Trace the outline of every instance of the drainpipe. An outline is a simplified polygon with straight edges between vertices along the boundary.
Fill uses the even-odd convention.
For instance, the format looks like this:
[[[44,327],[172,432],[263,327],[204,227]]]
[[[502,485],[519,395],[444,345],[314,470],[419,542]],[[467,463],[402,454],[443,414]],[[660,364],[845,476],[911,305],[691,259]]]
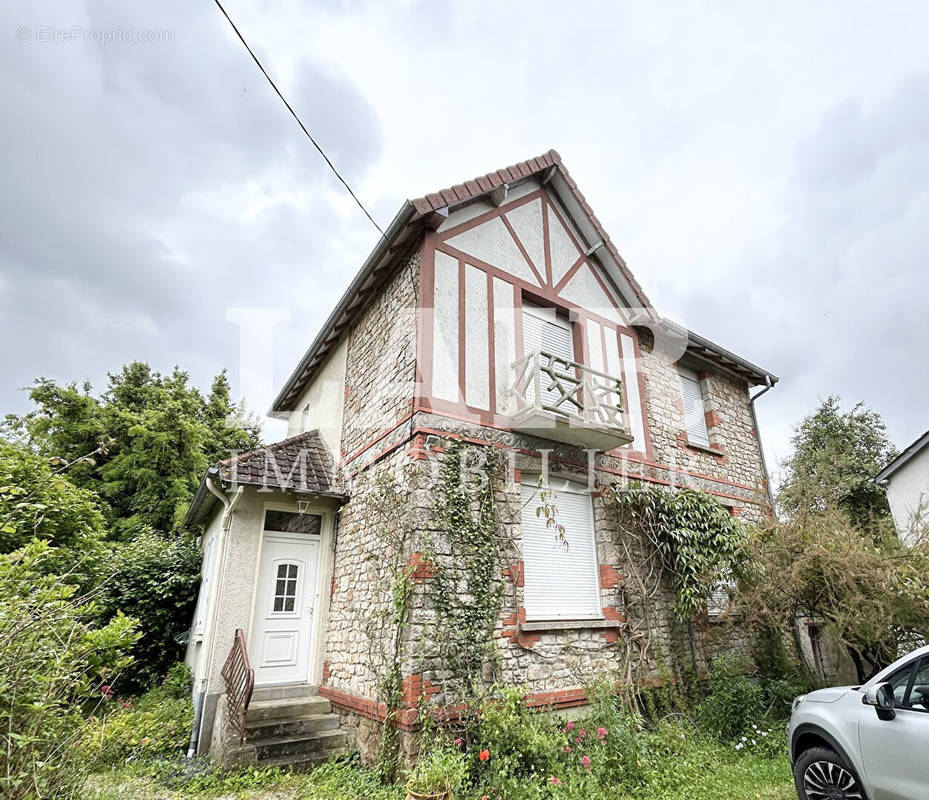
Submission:
[[[759,426],[756,413],[755,401],[771,389],[774,385],[770,375],[766,373],[765,378],[765,387],[750,398],[749,406],[758,444],[761,461],[762,470],[773,515],[775,512],[775,503],[764,453]]]
[[[208,670],[213,662],[213,655],[215,648],[215,627],[218,616],[219,586],[220,580],[225,574],[226,549],[225,545],[235,509],[244,492],[244,486],[239,485],[231,501],[223,491],[216,486],[208,473],[205,482],[206,487],[224,506],[214,562],[214,578],[211,582],[209,603],[210,615],[209,628],[209,647],[201,654],[197,672],[203,674],[204,665]],[[193,758],[197,753],[204,705],[210,675],[199,677],[200,688],[194,698],[194,716],[187,758]]]

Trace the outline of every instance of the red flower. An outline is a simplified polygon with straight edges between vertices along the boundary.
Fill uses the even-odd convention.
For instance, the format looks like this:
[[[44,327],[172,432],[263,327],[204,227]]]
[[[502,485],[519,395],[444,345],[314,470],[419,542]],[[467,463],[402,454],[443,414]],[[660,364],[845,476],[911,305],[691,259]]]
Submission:
[[[479,751],[479,757],[480,761],[487,761],[490,757],[490,753],[489,749]]]
[[[110,685],[105,684],[101,686],[100,690],[105,699],[109,699],[113,696],[113,692]]]

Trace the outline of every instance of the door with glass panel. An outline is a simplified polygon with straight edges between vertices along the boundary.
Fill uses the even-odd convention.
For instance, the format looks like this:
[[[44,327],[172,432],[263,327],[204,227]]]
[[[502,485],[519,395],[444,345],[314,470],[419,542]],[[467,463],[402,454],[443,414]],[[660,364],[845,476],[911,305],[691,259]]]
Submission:
[[[266,516],[262,542],[250,653],[256,684],[302,683],[307,681],[313,654],[313,630],[320,546],[321,516],[269,511]]]

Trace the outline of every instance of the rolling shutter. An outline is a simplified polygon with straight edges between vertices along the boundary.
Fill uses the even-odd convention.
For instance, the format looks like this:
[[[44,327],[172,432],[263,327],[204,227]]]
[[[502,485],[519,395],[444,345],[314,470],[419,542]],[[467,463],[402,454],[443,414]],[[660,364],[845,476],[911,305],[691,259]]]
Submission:
[[[524,566],[524,599],[527,621],[540,620],[587,619],[601,617],[598,570],[595,547],[591,498],[583,486],[563,481],[552,481],[557,495],[548,503],[556,507],[555,519],[565,528],[563,543],[554,528],[547,527],[544,515],[538,517],[536,512],[542,501],[538,493],[537,476],[524,475],[521,486],[522,508],[522,546]]]
[[[212,588],[213,574],[214,551],[218,533],[214,533],[209,539],[206,545],[206,551],[204,555],[202,570],[202,578],[197,601],[194,625],[194,634],[200,634],[204,631],[210,604],[210,593]]]
[[[704,407],[702,395],[697,374],[692,370],[679,366],[679,373],[681,386],[685,423],[689,442],[705,446],[709,446]]]
[[[526,355],[534,351],[539,350],[573,362],[574,358],[574,349],[573,334],[570,322],[557,315],[554,310],[523,303],[522,321],[523,325],[523,354]],[[543,404],[552,405],[561,397],[560,392],[546,389],[546,380],[543,384],[541,391]]]

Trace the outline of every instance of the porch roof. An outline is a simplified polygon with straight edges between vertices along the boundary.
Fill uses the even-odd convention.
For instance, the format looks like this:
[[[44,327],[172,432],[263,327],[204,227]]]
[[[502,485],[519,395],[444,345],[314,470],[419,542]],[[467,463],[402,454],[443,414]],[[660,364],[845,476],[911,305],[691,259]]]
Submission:
[[[317,429],[225,459],[208,469],[201,482],[185,518],[184,526],[200,523],[210,515],[219,501],[206,484],[210,479],[217,488],[235,488],[241,485],[257,486],[265,489],[328,497],[343,501],[347,499],[347,495],[341,488],[331,456]]]

